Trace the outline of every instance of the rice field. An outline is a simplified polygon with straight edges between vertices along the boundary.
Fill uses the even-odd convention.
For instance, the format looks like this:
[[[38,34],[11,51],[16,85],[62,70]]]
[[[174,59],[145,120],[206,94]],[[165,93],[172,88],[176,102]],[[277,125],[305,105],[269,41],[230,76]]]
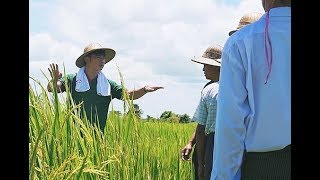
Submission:
[[[191,161],[182,161],[180,157],[180,151],[188,141],[195,128],[196,124],[192,123],[183,124],[163,122],[147,122],[137,118],[132,111],[132,101],[127,98],[124,104],[124,111],[132,112],[125,115],[120,115],[110,112],[108,118],[106,128],[102,134],[97,126],[93,126],[85,119],[80,119],[78,113],[81,107],[70,103],[70,95],[68,92],[64,98],[59,97],[62,94],[55,93],[48,93],[40,83],[41,91],[37,93],[30,85],[29,90],[29,180],[45,179],[48,180],[55,179],[59,180],[64,179],[103,179],[126,180],[190,180],[194,179]]]

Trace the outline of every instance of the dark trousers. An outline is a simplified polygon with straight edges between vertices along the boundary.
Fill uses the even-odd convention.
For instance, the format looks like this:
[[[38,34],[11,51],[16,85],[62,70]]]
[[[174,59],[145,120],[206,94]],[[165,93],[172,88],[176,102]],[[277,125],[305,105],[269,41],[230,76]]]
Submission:
[[[267,152],[245,152],[243,157],[243,161],[241,169],[241,180],[291,180],[291,145],[289,145],[284,148],[280,150]]]
[[[214,133],[211,133],[207,135],[206,145],[205,152],[205,165],[204,176],[204,180],[210,180],[211,173],[213,161],[213,157],[214,139]],[[198,165],[196,149],[197,147],[195,144],[195,147],[193,151],[192,159],[194,167],[195,176],[195,180],[198,180]]]

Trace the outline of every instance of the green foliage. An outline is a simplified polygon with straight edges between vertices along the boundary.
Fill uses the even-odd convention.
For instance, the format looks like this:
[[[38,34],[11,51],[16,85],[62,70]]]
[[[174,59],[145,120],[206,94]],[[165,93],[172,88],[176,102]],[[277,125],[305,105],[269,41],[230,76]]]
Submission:
[[[172,115],[174,116],[171,116],[165,120],[168,122],[173,123],[179,123],[179,117],[176,115]]]
[[[148,114],[147,116],[148,117],[144,120],[152,122],[158,121],[158,119],[150,116]]]
[[[164,120],[169,118],[173,116],[176,116],[176,114],[171,111],[165,111],[161,114],[160,119],[164,119]]]
[[[134,113],[137,117],[138,118],[140,119],[142,114],[143,114],[142,108],[141,110],[138,104],[133,104],[134,112]]]
[[[191,120],[192,119],[188,116],[190,115],[184,114],[180,116],[179,117],[179,123],[189,123]]]
[[[176,114],[171,111],[165,111],[161,114],[160,119],[160,121],[166,122],[177,123],[186,123],[190,122],[190,117],[186,114],[182,115]]]

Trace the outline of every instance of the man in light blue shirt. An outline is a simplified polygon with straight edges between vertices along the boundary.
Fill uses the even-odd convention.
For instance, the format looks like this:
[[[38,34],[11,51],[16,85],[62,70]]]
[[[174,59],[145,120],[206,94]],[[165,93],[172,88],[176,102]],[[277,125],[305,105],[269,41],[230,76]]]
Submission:
[[[220,77],[219,95],[217,101],[217,111],[215,135],[215,141],[211,179],[214,180],[230,180],[239,179],[243,180],[252,179],[290,179],[291,163],[291,67],[291,0],[262,0],[263,6],[266,12],[259,20],[254,23],[248,25],[236,32],[227,40],[223,50]]]

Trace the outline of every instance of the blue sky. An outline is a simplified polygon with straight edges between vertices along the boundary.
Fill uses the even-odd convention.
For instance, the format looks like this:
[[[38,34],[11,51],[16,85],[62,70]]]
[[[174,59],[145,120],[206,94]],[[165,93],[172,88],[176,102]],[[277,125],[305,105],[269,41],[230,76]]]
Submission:
[[[98,42],[103,46],[114,49],[117,53],[115,58],[107,64],[103,70],[107,77],[119,83],[120,79],[116,66],[120,68],[127,89],[139,88],[146,85],[164,86],[164,89],[148,94],[134,102],[144,111],[143,117],[149,116],[159,117],[163,111],[170,110],[178,114],[187,114],[192,117],[200,98],[200,92],[203,86],[207,82],[202,71],[203,66],[191,61],[192,57],[201,55],[210,44],[218,44],[223,45],[228,37],[228,32],[236,27],[242,15],[249,12],[264,12],[260,0],[174,0],[155,0],[151,1],[143,0],[119,0],[115,1],[105,0],[92,0],[88,1],[82,0],[52,0],[48,1],[42,0],[29,0],[29,75],[46,85],[47,81],[41,71],[49,77],[48,68],[50,63],[57,63],[61,70],[65,67],[67,73],[74,73],[78,71],[74,61],[81,55],[85,46],[91,42]],[[113,103],[115,109],[122,111],[122,102],[115,99]],[[30,84],[35,84],[30,79]]]

